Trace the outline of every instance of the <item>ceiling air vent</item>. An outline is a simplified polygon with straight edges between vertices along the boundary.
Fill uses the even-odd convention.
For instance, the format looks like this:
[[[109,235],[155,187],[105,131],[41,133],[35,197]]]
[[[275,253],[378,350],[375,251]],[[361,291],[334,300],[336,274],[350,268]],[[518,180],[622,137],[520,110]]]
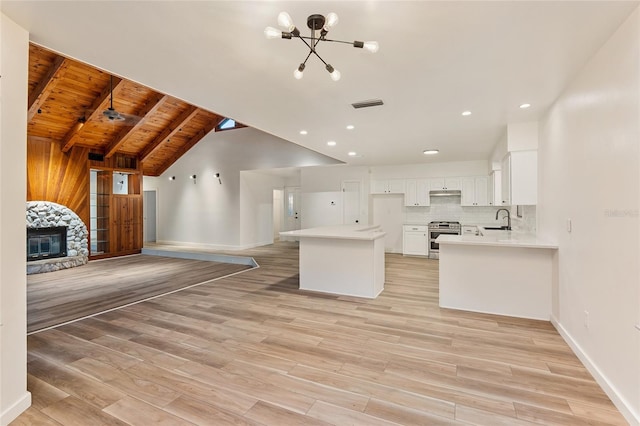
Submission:
[[[367,100],[359,102],[353,103],[352,105],[355,109],[366,108],[375,106],[379,106],[383,105],[383,101],[380,99],[374,99],[370,100]]]

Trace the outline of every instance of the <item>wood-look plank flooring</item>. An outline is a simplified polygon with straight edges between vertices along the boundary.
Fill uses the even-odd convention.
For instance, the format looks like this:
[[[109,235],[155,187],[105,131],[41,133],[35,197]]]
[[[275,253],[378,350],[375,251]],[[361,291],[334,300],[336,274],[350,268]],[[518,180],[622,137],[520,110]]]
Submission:
[[[296,243],[281,243],[248,251],[262,267],[33,335],[28,337],[28,387],[33,397],[33,406],[16,420],[13,425],[51,424],[56,425],[179,425],[398,425],[623,425],[627,423],[549,322],[526,320],[438,308],[438,262],[433,260],[387,254],[385,290],[375,301],[298,291],[298,256]]]
[[[32,332],[125,305],[206,281],[236,273],[251,268],[250,266],[216,262],[143,255],[136,255],[89,262],[84,266],[47,273],[27,276],[27,331]]]

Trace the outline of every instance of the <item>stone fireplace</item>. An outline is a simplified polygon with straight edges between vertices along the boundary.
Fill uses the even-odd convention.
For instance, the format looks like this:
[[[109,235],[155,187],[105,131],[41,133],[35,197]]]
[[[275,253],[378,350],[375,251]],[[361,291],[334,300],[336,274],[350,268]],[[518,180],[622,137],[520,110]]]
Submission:
[[[49,272],[83,265],[87,263],[89,254],[88,245],[88,232],[85,224],[72,210],[60,204],[43,201],[32,201],[27,203],[26,217],[27,237],[27,274]]]

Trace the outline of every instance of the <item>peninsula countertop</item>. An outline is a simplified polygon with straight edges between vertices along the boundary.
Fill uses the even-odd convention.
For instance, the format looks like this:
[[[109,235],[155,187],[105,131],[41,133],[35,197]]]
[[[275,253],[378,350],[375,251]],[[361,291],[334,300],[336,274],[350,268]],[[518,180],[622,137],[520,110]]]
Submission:
[[[305,238],[347,239],[356,240],[375,240],[383,237],[387,234],[381,229],[379,225],[373,225],[355,224],[353,225],[339,225],[319,227],[290,231],[280,232],[281,237],[282,236]]]
[[[558,245],[538,237],[534,234],[502,230],[488,230],[483,232],[483,235],[458,235],[442,234],[435,241],[439,244],[444,245],[448,244],[461,245],[485,246],[502,247],[529,248],[552,249],[558,249]]]

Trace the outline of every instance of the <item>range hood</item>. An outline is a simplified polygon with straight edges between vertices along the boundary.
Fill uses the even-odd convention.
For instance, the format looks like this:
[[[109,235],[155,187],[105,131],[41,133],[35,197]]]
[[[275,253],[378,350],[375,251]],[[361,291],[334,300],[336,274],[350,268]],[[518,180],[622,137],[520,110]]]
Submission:
[[[430,196],[443,196],[441,197],[448,196],[452,196],[461,197],[461,190],[444,190],[440,189],[442,190],[431,190],[429,193]]]

